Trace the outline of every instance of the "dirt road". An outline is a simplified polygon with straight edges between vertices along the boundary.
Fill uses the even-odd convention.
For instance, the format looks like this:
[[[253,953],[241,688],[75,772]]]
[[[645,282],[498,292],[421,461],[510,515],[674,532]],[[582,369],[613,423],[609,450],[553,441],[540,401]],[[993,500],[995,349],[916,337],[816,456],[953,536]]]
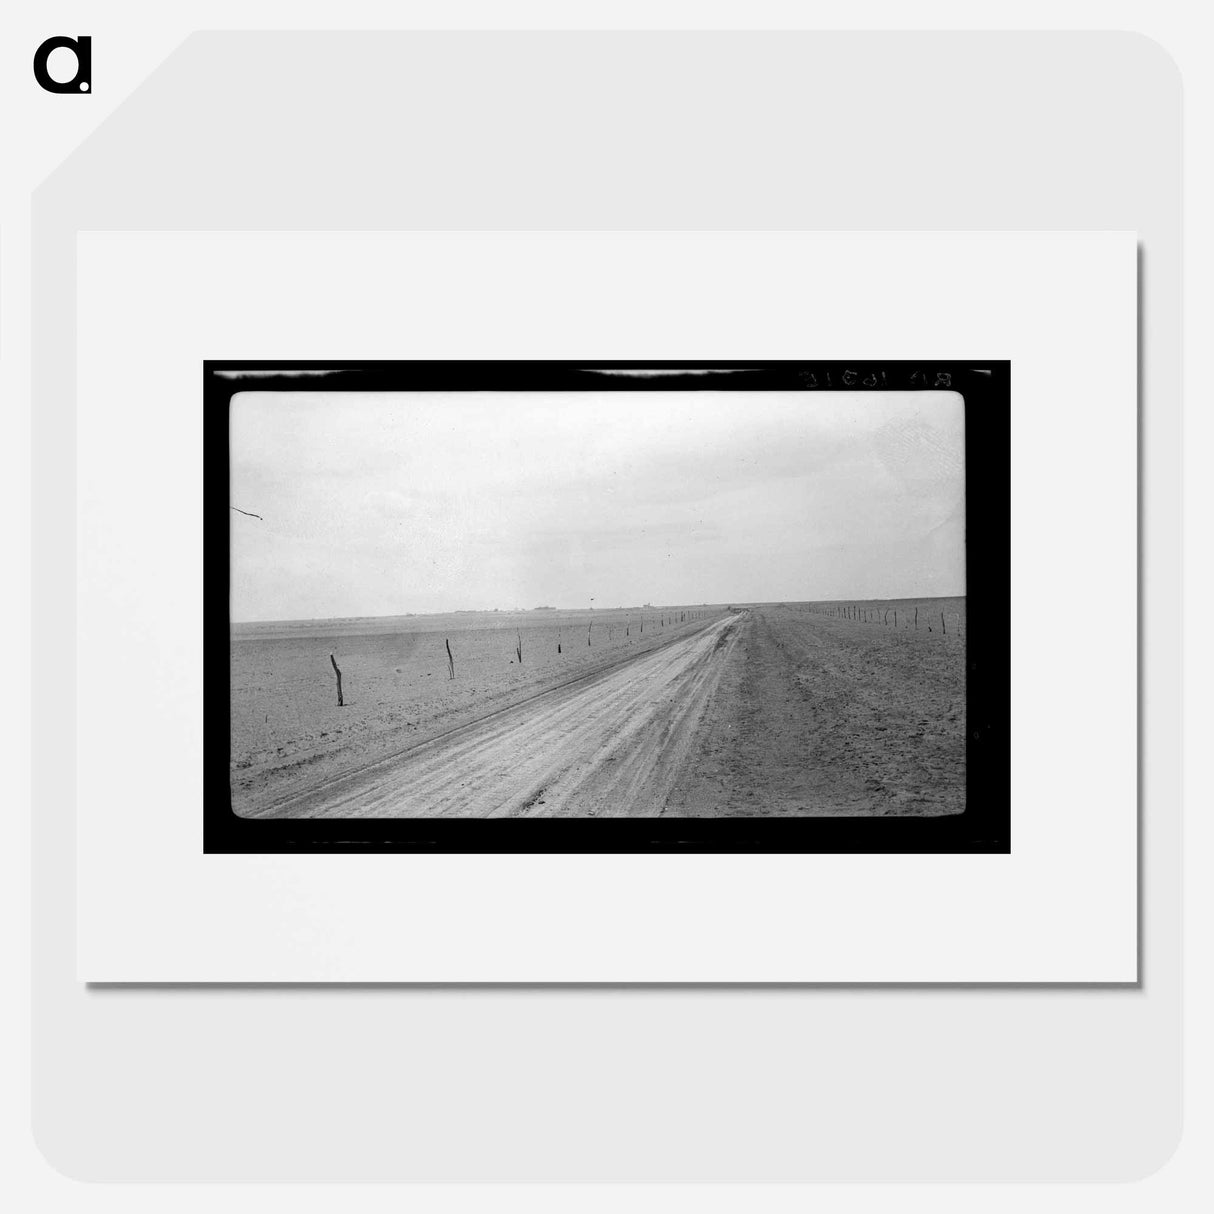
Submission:
[[[612,669],[538,695],[527,702],[468,723],[436,739],[327,780],[254,812],[256,817],[384,817],[653,816],[663,814],[679,779],[684,776],[701,722],[747,618],[745,613],[721,620]]]
[[[339,752],[323,763],[294,762],[290,782],[268,787],[244,811],[248,817],[327,818],[940,815],[965,809],[965,644],[962,634],[912,627],[904,610],[897,627],[885,625],[883,611],[867,622],[827,617],[809,605],[762,605],[730,614],[632,655],[611,656],[600,666],[496,708],[488,698],[435,725],[446,731],[409,744],[406,728],[383,736],[388,745],[366,754]]]

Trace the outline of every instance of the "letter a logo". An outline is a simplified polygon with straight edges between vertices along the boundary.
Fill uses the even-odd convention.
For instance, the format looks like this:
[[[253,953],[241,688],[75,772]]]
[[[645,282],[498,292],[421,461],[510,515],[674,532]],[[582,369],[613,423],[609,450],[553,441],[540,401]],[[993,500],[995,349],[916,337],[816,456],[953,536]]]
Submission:
[[[70,93],[80,94],[91,92],[91,36],[79,36],[75,39],[63,36],[48,38],[36,50],[33,60],[33,71],[38,84],[48,92],[65,94]],[[73,52],[77,62],[76,74],[71,80],[63,82],[54,80],[47,71],[47,63],[52,52],[63,47]]]

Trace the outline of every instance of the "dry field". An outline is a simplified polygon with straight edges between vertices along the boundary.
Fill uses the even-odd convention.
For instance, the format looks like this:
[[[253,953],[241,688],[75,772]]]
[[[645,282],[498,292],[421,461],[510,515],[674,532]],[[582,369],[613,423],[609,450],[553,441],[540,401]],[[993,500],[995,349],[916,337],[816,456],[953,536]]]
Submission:
[[[627,611],[486,613],[234,626],[231,635],[231,780],[235,812],[252,817],[867,815],[932,815],[961,812],[965,796],[965,600],[866,603],[868,622],[832,617],[827,604],[680,606]],[[345,705],[338,708],[330,652],[342,671]],[[446,639],[455,659],[455,680],[449,679]]]

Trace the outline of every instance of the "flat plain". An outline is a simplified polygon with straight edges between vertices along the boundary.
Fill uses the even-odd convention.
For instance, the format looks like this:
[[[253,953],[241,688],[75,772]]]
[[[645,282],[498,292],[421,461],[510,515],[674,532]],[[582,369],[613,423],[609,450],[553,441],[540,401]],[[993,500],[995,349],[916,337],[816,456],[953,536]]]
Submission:
[[[230,637],[231,788],[234,812],[246,817],[775,816],[923,816],[959,813],[965,809],[965,599],[957,598],[833,603],[678,605],[615,610],[498,612],[232,625]],[[341,672],[344,704],[339,706],[331,657]]]

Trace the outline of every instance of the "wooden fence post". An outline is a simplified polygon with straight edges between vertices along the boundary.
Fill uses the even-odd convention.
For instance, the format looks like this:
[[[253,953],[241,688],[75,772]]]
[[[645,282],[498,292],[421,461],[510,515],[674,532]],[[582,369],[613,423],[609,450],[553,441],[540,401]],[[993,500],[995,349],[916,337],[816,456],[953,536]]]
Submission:
[[[455,671],[453,657],[449,641],[449,639],[445,639],[447,655],[449,662],[449,680],[453,680],[455,677]]]
[[[336,675],[337,691],[337,702],[339,707],[344,705],[342,690],[342,676],[335,660],[335,656],[331,652],[331,662]]]

